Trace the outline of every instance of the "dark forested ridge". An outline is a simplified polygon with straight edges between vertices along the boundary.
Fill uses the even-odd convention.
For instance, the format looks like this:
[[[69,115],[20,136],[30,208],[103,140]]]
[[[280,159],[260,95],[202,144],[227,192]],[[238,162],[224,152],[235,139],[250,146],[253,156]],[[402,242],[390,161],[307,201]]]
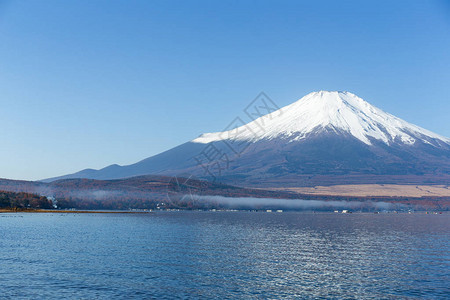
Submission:
[[[210,208],[221,208],[215,204],[197,202],[198,196],[216,196],[242,198],[300,199],[306,200],[343,201],[369,201],[376,202],[381,201],[433,208],[439,210],[450,210],[450,197],[409,197],[322,195],[305,194],[289,191],[279,191],[239,187],[195,179],[178,178],[162,176],[140,176],[131,178],[115,180],[72,179],[61,180],[49,183],[0,179],[0,190],[18,193],[20,199],[30,199],[13,202],[21,204],[17,207],[27,207],[31,203],[36,207],[45,208],[45,203],[38,204],[38,199],[52,199],[57,208],[65,209],[72,208],[80,209],[115,210],[142,209],[170,208],[181,209]],[[43,195],[48,197],[41,197],[36,195]]]
[[[53,208],[52,203],[47,197],[34,194],[31,193],[19,192],[18,193],[14,192],[0,191],[0,208],[5,209],[23,209],[27,208],[40,209],[48,209]]]

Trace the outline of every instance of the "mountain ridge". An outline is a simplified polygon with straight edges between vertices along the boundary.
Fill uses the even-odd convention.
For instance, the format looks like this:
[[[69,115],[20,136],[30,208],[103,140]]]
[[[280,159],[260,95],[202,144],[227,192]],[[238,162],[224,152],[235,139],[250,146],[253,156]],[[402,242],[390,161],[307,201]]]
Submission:
[[[275,186],[283,186],[283,180],[296,181],[298,186],[309,186],[317,183],[310,179],[322,176],[334,178],[332,184],[345,184],[348,176],[361,176],[361,180],[378,176],[372,183],[386,183],[405,182],[407,178],[415,177],[414,183],[420,183],[419,178],[437,184],[447,184],[450,180],[450,139],[434,133],[389,114],[349,92],[332,92],[321,91],[311,93],[291,104],[260,117],[248,123],[223,132],[206,133],[191,141],[156,155],[127,166],[112,165],[99,170],[87,169],[73,174],[44,180],[49,181],[66,178],[117,179],[151,174],[172,176],[184,173],[192,174],[200,178],[219,181],[240,186],[258,186],[258,182]],[[208,158],[213,154],[217,157],[214,161]],[[214,174],[210,171],[214,166],[218,169]],[[217,159],[218,155],[228,161]],[[219,162],[225,165],[218,168]]]

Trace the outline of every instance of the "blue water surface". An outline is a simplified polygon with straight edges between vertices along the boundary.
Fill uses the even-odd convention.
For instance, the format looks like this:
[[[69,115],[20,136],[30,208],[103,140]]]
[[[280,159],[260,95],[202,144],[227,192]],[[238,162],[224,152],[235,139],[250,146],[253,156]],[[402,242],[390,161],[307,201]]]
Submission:
[[[153,299],[192,298],[241,299],[356,298],[397,298],[401,299],[448,298],[450,294],[450,215],[399,214],[268,213],[252,212],[196,212],[182,211],[141,214],[58,214],[8,213],[0,214],[0,298],[23,299],[59,299],[63,298],[88,299]]]

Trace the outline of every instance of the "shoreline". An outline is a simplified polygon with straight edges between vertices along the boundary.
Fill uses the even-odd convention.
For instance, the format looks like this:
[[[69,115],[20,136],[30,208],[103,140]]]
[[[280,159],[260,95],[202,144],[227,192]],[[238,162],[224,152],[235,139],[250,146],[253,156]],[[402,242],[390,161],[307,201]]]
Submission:
[[[286,213],[301,213],[324,214],[384,214],[382,215],[390,214],[394,215],[399,214],[448,214],[448,211],[424,210],[396,211],[363,211],[341,210],[318,211],[310,210],[289,210],[281,209],[277,210],[265,209],[170,209],[154,211],[121,211],[89,210],[66,210],[48,209],[50,210],[42,209],[25,209],[21,210],[7,209],[0,209],[0,214],[5,213],[58,213],[81,214],[146,214],[160,212],[240,212],[263,213],[273,214]]]
[[[151,211],[112,211],[92,210],[66,210],[48,209],[50,210],[42,209],[17,209],[19,210],[11,209],[0,209],[0,213],[85,213],[106,214],[144,214],[151,213]]]

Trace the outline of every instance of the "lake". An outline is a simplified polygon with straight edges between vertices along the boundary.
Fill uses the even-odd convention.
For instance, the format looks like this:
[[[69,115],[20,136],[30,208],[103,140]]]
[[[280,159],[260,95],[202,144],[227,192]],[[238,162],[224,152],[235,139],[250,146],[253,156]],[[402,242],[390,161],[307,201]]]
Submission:
[[[0,297],[19,299],[24,298],[93,298],[100,299],[123,298],[131,299],[210,298],[224,299],[249,298],[413,298],[445,298],[450,296],[450,215],[402,214],[351,214],[319,213],[207,212],[180,211],[143,214],[64,214],[10,213],[0,214]]]

